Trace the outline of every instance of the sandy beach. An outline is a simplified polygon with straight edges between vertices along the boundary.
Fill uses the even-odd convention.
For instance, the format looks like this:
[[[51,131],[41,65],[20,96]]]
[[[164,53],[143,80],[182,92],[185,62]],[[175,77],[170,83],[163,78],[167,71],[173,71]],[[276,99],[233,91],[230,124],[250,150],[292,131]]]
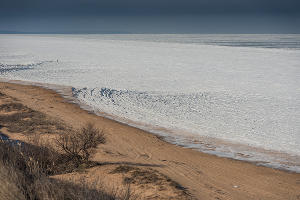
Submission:
[[[205,200],[214,199],[261,199],[265,200],[300,199],[300,174],[255,165],[255,164],[216,156],[203,153],[194,150],[181,147],[165,142],[158,137],[145,131],[102,117],[96,115],[82,109],[76,104],[69,102],[59,94],[51,90],[35,86],[1,82],[0,87],[1,93],[16,99],[21,103],[32,109],[46,114],[75,128],[78,128],[89,122],[93,123],[98,128],[104,131],[107,137],[107,143],[98,148],[93,160],[106,164],[91,168],[84,174],[77,175],[87,178],[92,178],[105,176],[106,182],[118,182],[121,176],[116,176],[108,175],[110,170],[115,166],[124,165],[139,167],[156,170],[160,173],[168,177],[183,186],[192,198]],[[149,195],[145,187],[144,192],[148,199],[160,199],[164,198],[177,199],[176,191],[166,190],[162,196],[155,196],[156,188],[149,189]],[[7,133],[11,138],[22,139],[22,135],[15,133]],[[57,178],[62,178],[72,176],[72,174],[60,175]],[[2,127],[2,132],[5,132]]]

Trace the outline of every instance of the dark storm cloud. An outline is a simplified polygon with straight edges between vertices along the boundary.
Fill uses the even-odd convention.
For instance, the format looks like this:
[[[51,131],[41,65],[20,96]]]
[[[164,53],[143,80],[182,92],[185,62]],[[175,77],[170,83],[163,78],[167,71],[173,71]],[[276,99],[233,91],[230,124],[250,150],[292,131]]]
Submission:
[[[0,0],[0,32],[14,30],[14,31],[37,32],[89,32],[94,33],[106,31],[111,32],[154,33],[270,33],[300,33],[300,0]]]
[[[148,15],[155,14],[168,15],[191,14],[201,15],[202,14],[255,14],[259,13],[270,14],[281,14],[292,15],[299,14],[300,10],[300,0],[46,0],[1,0],[0,12],[2,17],[33,16],[49,16],[51,17],[56,15],[73,16],[90,16],[113,15]]]

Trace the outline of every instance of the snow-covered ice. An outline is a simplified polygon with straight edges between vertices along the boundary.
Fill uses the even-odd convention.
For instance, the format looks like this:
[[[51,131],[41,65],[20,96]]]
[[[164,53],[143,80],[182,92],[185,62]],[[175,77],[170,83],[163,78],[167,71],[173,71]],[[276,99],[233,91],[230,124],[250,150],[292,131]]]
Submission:
[[[264,36],[254,35],[229,37],[227,36],[179,35],[170,36],[162,35],[30,35],[0,35],[0,76],[4,78],[72,86],[74,96],[95,110],[113,116],[120,120],[161,134],[170,136],[170,141],[190,147],[203,149],[203,143],[208,144],[205,138],[213,138],[231,143],[269,150],[280,154],[280,159],[273,154],[269,155],[261,151],[254,153],[250,150],[238,150],[252,156],[240,158],[234,146],[220,148],[216,143],[213,152],[219,155],[243,159],[268,161],[271,165],[300,171],[300,164],[287,159],[282,155],[300,156],[300,35],[283,35],[271,36]],[[261,45],[252,45],[257,40],[261,41]],[[288,38],[288,42],[284,43],[284,38]],[[217,41],[224,38],[221,43]],[[202,141],[197,145],[198,140]]]

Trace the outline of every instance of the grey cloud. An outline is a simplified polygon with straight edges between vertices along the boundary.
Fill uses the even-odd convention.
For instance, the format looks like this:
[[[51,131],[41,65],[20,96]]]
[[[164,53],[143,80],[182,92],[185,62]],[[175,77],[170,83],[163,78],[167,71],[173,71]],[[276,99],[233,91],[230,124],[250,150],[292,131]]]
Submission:
[[[87,16],[91,15],[95,16],[108,15],[147,15],[160,14],[162,15],[195,14],[199,15],[204,14],[221,14],[232,13],[257,14],[283,14],[292,15],[299,14],[300,10],[300,0],[50,0],[1,0],[1,5],[0,10],[3,16],[7,16],[12,17],[21,15],[28,16],[53,16],[57,15],[78,16]]]
[[[300,33],[300,0],[0,0],[0,31],[6,30],[48,32],[93,32],[109,31],[124,32],[183,33],[181,32],[190,33],[225,33],[229,32],[246,33],[254,32],[261,33]]]

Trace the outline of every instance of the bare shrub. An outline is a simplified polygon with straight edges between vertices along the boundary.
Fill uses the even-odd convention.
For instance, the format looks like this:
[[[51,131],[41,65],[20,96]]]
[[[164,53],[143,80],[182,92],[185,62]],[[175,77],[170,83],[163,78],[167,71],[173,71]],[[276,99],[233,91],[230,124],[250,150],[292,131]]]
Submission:
[[[89,161],[91,155],[92,155],[99,144],[104,144],[106,141],[103,131],[98,130],[100,129],[95,128],[93,124],[89,123],[88,124],[79,130],[72,131],[68,131],[62,134],[56,139],[56,143],[60,150],[66,154],[70,159],[77,163],[77,165],[81,164],[81,163]]]

